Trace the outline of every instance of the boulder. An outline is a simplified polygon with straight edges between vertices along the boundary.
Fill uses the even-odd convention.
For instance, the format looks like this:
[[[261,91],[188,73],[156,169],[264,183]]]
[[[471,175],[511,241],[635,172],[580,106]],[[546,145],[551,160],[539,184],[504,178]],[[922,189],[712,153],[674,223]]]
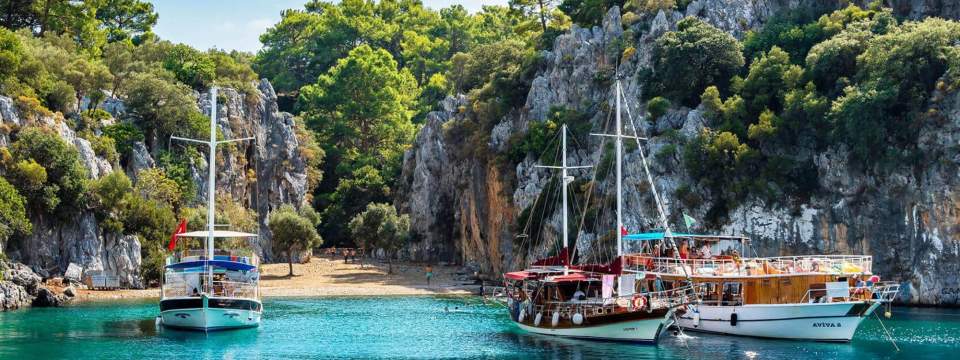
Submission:
[[[61,294],[57,294],[51,290],[45,287],[39,287],[36,296],[32,301],[31,305],[35,307],[58,307],[63,305],[67,300],[65,296]]]
[[[13,310],[29,306],[34,298],[21,286],[11,281],[0,281],[0,311]]]

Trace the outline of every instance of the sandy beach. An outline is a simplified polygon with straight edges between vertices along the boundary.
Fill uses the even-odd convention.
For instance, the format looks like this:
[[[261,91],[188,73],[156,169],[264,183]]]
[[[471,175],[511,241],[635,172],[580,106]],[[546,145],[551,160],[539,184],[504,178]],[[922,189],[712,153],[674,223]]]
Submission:
[[[342,259],[332,259],[328,257],[313,257],[310,262],[303,264],[294,264],[294,277],[288,277],[288,265],[284,263],[266,264],[261,266],[261,293],[265,297],[302,296],[378,296],[401,295],[470,294],[455,277],[458,268],[449,266],[433,266],[434,276],[430,286],[426,284],[424,264],[394,263],[393,274],[388,274],[388,264],[376,262],[371,264],[365,262],[363,268],[358,264],[345,264]],[[102,291],[88,290],[79,290],[75,301],[90,301],[120,299],[159,298],[159,288],[149,289]]]

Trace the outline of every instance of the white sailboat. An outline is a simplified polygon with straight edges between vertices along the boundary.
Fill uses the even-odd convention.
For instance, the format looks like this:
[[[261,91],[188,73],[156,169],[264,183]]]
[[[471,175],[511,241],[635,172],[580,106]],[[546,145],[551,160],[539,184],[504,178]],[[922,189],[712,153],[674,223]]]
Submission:
[[[160,305],[161,314],[158,321],[164,326],[172,328],[204,331],[254,327],[259,326],[263,309],[259,289],[258,259],[254,253],[235,250],[216,250],[216,239],[256,239],[256,234],[215,229],[215,207],[216,149],[217,145],[230,142],[252,140],[248,138],[217,141],[216,136],[217,89],[211,88],[210,138],[206,141],[176,137],[171,139],[209,145],[207,208],[207,230],[182,233],[177,237],[205,239],[203,251],[185,250],[167,258],[162,283]]]

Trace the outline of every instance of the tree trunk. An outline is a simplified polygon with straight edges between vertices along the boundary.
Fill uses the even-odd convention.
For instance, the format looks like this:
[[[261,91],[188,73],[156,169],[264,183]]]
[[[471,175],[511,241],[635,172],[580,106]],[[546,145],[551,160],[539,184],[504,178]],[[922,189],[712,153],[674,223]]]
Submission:
[[[293,260],[292,257],[293,251],[291,250],[289,251],[288,252],[288,259],[289,271],[288,275],[289,277],[293,277],[294,276],[292,262],[293,264]]]
[[[392,257],[391,257],[389,258],[388,259],[388,274],[392,274]]]
[[[540,10],[540,18],[543,31],[544,35],[546,33],[547,29],[546,20],[546,16],[544,6],[544,2],[543,0],[539,0],[538,2]]]

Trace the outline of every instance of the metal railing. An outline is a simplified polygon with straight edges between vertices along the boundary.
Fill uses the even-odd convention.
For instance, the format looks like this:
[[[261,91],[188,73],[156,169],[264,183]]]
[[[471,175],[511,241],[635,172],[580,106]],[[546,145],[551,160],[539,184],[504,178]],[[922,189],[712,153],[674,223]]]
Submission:
[[[885,303],[892,302],[899,293],[900,284],[895,282],[881,282],[876,284],[859,286],[848,287],[847,291],[841,296],[830,296],[829,290],[825,289],[808,289],[797,303],[814,302],[833,302],[837,297],[843,301],[857,301],[874,300],[881,303]]]
[[[243,282],[220,280],[215,280],[212,285],[205,283],[200,285],[199,287],[191,285],[184,281],[176,281],[169,283],[165,283],[162,288],[162,292],[163,298],[184,297],[198,297],[202,294],[206,294],[210,297],[223,297],[253,299],[259,299],[259,287],[257,281],[247,282]]]
[[[221,260],[234,261],[249,264],[255,266],[259,266],[259,259],[257,255],[250,250],[240,249],[217,249],[214,253],[214,260]],[[193,250],[182,250],[167,258],[167,265],[188,261],[198,261],[207,259],[207,252],[201,249],[195,249]]]
[[[702,290],[702,285],[689,285],[669,290],[642,293],[606,298],[590,298],[580,301],[553,301],[542,304],[532,304],[526,305],[528,314],[542,313],[546,314],[559,313],[560,319],[569,320],[575,314],[580,313],[586,318],[608,315],[617,313],[643,311],[650,312],[657,310],[673,308],[697,302],[697,293]],[[635,302],[639,297],[643,298],[641,307],[635,307]],[[516,297],[511,294],[507,296],[517,301]]]
[[[824,255],[742,258],[682,259],[663,257],[653,257],[645,255],[626,255],[624,269],[634,272],[648,272],[671,275],[688,276],[753,276],[795,274],[853,274],[872,273],[872,256],[854,255]]]

